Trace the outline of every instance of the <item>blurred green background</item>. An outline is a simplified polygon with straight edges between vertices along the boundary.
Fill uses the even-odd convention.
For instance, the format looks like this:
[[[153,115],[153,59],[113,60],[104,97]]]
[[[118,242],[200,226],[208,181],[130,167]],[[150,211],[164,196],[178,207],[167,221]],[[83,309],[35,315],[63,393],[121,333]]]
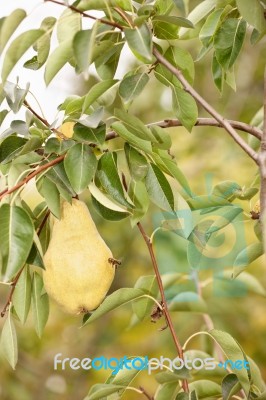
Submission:
[[[14,372],[3,357],[0,358],[0,398],[4,400],[26,400],[35,398],[49,400],[61,400],[83,399],[93,384],[104,382],[111,371],[87,371],[67,369],[63,371],[53,371],[53,359],[55,354],[62,353],[62,357],[92,358],[97,356],[114,357],[145,355],[152,357],[162,356],[176,358],[176,352],[168,330],[158,331],[164,324],[163,319],[154,324],[148,320],[129,329],[132,312],[130,305],[115,310],[96,322],[81,329],[81,318],[66,315],[51,301],[50,315],[47,326],[41,340],[36,336],[30,315],[25,326],[18,325],[19,357],[17,368]],[[172,153],[176,156],[179,166],[187,177],[194,193],[198,195],[208,193],[208,184],[214,185],[223,180],[234,180],[242,186],[249,186],[254,179],[258,169],[237,146],[224,130],[211,127],[195,127],[190,135],[184,128],[172,128],[168,130],[173,142]],[[196,63],[195,87],[218,111],[228,118],[248,122],[262,105],[263,97],[263,89],[262,85],[266,51],[265,40],[253,48],[249,43],[248,37],[236,67],[237,85],[237,93],[227,87],[222,98],[212,82],[209,56]],[[265,342],[266,336],[265,297],[253,294],[248,294],[241,296],[218,296],[213,287],[208,287],[202,292],[207,302],[209,312],[217,329],[225,330],[237,339],[247,354],[257,362],[266,381],[266,353]],[[122,265],[118,270],[111,291],[121,287],[133,287],[139,276],[154,274],[145,243],[137,228],[131,229],[130,223],[127,219],[120,222],[106,222],[91,209],[95,221],[102,235],[112,250],[115,257],[122,260]],[[130,111],[148,123],[174,116],[170,109],[171,96],[153,77],[144,92],[133,104]],[[160,260],[160,267],[165,272],[171,267],[171,271],[189,273],[184,241],[171,233],[156,236],[155,248]],[[182,343],[193,333],[205,328],[202,315],[194,313],[180,313],[172,313],[176,331]],[[249,266],[247,271],[256,276],[266,288],[265,260],[261,258]],[[154,393],[157,385],[155,379],[142,371],[133,386],[143,385],[149,393]],[[67,77],[73,80],[72,94],[83,94],[95,80],[91,78],[88,84],[74,77]],[[153,215],[159,210],[152,206],[142,223],[149,234],[154,230]],[[211,345],[199,336],[190,343],[189,348],[206,350]],[[247,217],[245,224],[247,244],[254,239],[253,227],[256,222]],[[185,44],[196,58],[199,48],[199,42],[194,39]],[[0,286],[1,308],[9,294],[7,288]],[[255,202],[256,198],[242,204],[248,214]],[[128,392],[124,397],[129,400],[139,398],[139,394]],[[120,144],[118,139],[112,143],[113,148],[119,148]],[[208,272],[199,272],[200,278],[205,279]],[[193,288],[194,282],[189,282],[186,287]],[[205,110],[200,110],[200,116],[206,116]],[[180,292],[184,288],[180,282]],[[1,327],[4,320],[0,320]]]

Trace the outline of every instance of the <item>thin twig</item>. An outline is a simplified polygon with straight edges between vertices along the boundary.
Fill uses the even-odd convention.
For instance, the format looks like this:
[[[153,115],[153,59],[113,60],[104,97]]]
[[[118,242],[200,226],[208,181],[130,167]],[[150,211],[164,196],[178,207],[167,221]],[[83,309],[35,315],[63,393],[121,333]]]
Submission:
[[[83,17],[92,19],[93,20],[98,21],[103,24],[104,24],[123,30],[123,26],[115,22],[110,21],[105,19],[95,17],[82,11],[75,7],[71,5],[68,5],[59,1],[55,0],[44,0],[44,2],[49,2],[63,6],[69,8],[69,9],[82,15]]]
[[[185,78],[180,70],[173,65],[154,47],[153,49],[153,53],[157,60],[163,65],[180,81],[183,86],[184,90],[192,96],[213,118],[219,122],[235,141],[258,165],[258,154],[242,139],[231,125],[228,120],[224,119],[222,115],[217,112],[188,82]]]
[[[18,272],[15,277],[11,284],[11,289],[5,305],[0,315],[2,316],[0,317],[4,317],[12,301],[13,296],[16,286],[21,275],[26,265],[26,263]],[[48,210],[45,214],[45,215],[37,231],[37,234],[39,237],[45,224],[46,223],[50,213],[50,210]]]
[[[260,218],[262,222],[263,226],[264,225],[266,224],[266,68],[265,66],[264,83],[264,124],[260,150],[259,155],[260,176],[261,176],[260,198]],[[264,237],[264,244],[265,242],[265,235],[263,235]],[[265,228],[261,230],[264,232]]]
[[[146,390],[141,386],[139,388],[143,395],[149,400],[154,400],[154,397],[148,394]]]
[[[1,202],[2,198],[14,192],[24,185],[32,179],[43,171],[59,163],[64,159],[65,155],[66,154],[63,154],[55,159],[43,165],[38,168],[33,172],[28,175],[20,182],[13,187],[8,190],[0,195],[0,200]]]
[[[158,284],[163,306],[163,310],[167,324],[169,328],[178,353],[178,356],[182,359],[184,359],[183,350],[175,331],[175,329],[171,318],[166,299],[165,295],[162,281],[158,266],[154,252],[153,246],[142,225],[139,221],[137,225],[143,237],[148,248],[152,263]],[[187,379],[182,381],[183,391],[188,392],[189,391]]]
[[[258,128],[239,121],[228,120],[231,126],[235,129],[248,133],[261,140],[262,136],[262,131]],[[176,119],[168,119],[166,120],[160,121],[148,124],[147,125],[148,127],[156,125],[162,128],[180,127],[183,126],[180,120]],[[224,126],[214,118],[198,118],[195,126],[205,126],[223,128],[224,130]],[[105,140],[107,141],[119,137],[114,131],[110,131],[106,136]]]

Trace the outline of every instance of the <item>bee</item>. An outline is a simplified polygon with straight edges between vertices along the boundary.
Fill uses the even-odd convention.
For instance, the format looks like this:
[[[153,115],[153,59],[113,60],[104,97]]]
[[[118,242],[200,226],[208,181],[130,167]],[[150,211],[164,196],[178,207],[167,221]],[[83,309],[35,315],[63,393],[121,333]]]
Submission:
[[[258,200],[255,204],[252,210],[250,211],[251,219],[255,220],[259,220],[260,216],[260,200]]]

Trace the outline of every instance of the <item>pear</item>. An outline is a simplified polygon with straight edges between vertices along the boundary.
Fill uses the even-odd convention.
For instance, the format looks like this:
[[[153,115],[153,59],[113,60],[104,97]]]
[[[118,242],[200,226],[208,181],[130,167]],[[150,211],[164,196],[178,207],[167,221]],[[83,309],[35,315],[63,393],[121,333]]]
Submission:
[[[61,220],[55,220],[52,230],[51,240],[44,257],[44,261],[45,269],[43,273],[44,286],[48,294],[68,313],[75,314],[91,311],[98,307],[104,298],[112,283],[115,273],[115,269],[112,263],[113,258],[112,253],[100,235],[85,203],[76,199],[72,199],[72,205],[65,201],[62,205],[61,216]]]

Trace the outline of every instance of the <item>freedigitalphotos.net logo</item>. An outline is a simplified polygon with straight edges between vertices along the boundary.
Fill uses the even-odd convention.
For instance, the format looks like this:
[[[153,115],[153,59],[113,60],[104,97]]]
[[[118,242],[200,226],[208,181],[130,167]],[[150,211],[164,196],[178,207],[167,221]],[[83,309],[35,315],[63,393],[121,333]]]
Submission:
[[[147,370],[149,375],[154,371],[159,369],[160,370],[166,369],[174,372],[182,369],[193,370],[199,370],[203,369],[208,370],[213,370],[216,368],[220,368],[234,370],[244,369],[249,370],[249,364],[247,360],[227,360],[224,362],[217,363],[214,358],[210,357],[206,358],[198,358],[190,359],[185,356],[184,359],[177,357],[174,359],[166,358],[162,356],[158,358],[148,358],[148,356],[142,357],[131,357],[125,356],[121,358],[111,357],[113,358],[107,358],[103,356],[92,358],[85,358],[81,359],[77,358],[62,358],[62,353],[59,353],[54,356],[54,370],[64,370],[67,368],[74,370],[88,370],[93,369],[98,371],[101,370],[112,370],[112,375],[116,375],[120,371],[124,369],[131,370]]]
[[[187,259],[192,271],[211,270],[214,275],[214,287],[215,295],[222,296],[242,296],[247,294],[247,286],[235,281],[231,291],[224,290],[224,286],[220,284],[223,277],[223,271],[234,266],[237,257],[241,252],[242,256],[241,261],[243,264],[248,263],[248,252],[244,253],[247,246],[244,221],[243,209],[239,205],[229,202],[234,198],[241,195],[241,190],[240,186],[233,182],[228,181],[213,187],[211,177],[207,177],[207,182],[208,194],[197,196],[192,194],[188,202],[178,195],[177,211],[165,211],[153,214],[153,228],[157,231],[155,237],[155,245],[158,249],[157,253],[158,261],[161,273],[173,273],[177,272],[178,252],[186,246],[187,252]],[[169,236],[169,232],[173,233],[184,240]],[[178,272],[182,272],[182,265],[178,264]],[[173,243],[173,250],[169,249],[169,242]],[[176,254],[173,253],[176,246]]]

